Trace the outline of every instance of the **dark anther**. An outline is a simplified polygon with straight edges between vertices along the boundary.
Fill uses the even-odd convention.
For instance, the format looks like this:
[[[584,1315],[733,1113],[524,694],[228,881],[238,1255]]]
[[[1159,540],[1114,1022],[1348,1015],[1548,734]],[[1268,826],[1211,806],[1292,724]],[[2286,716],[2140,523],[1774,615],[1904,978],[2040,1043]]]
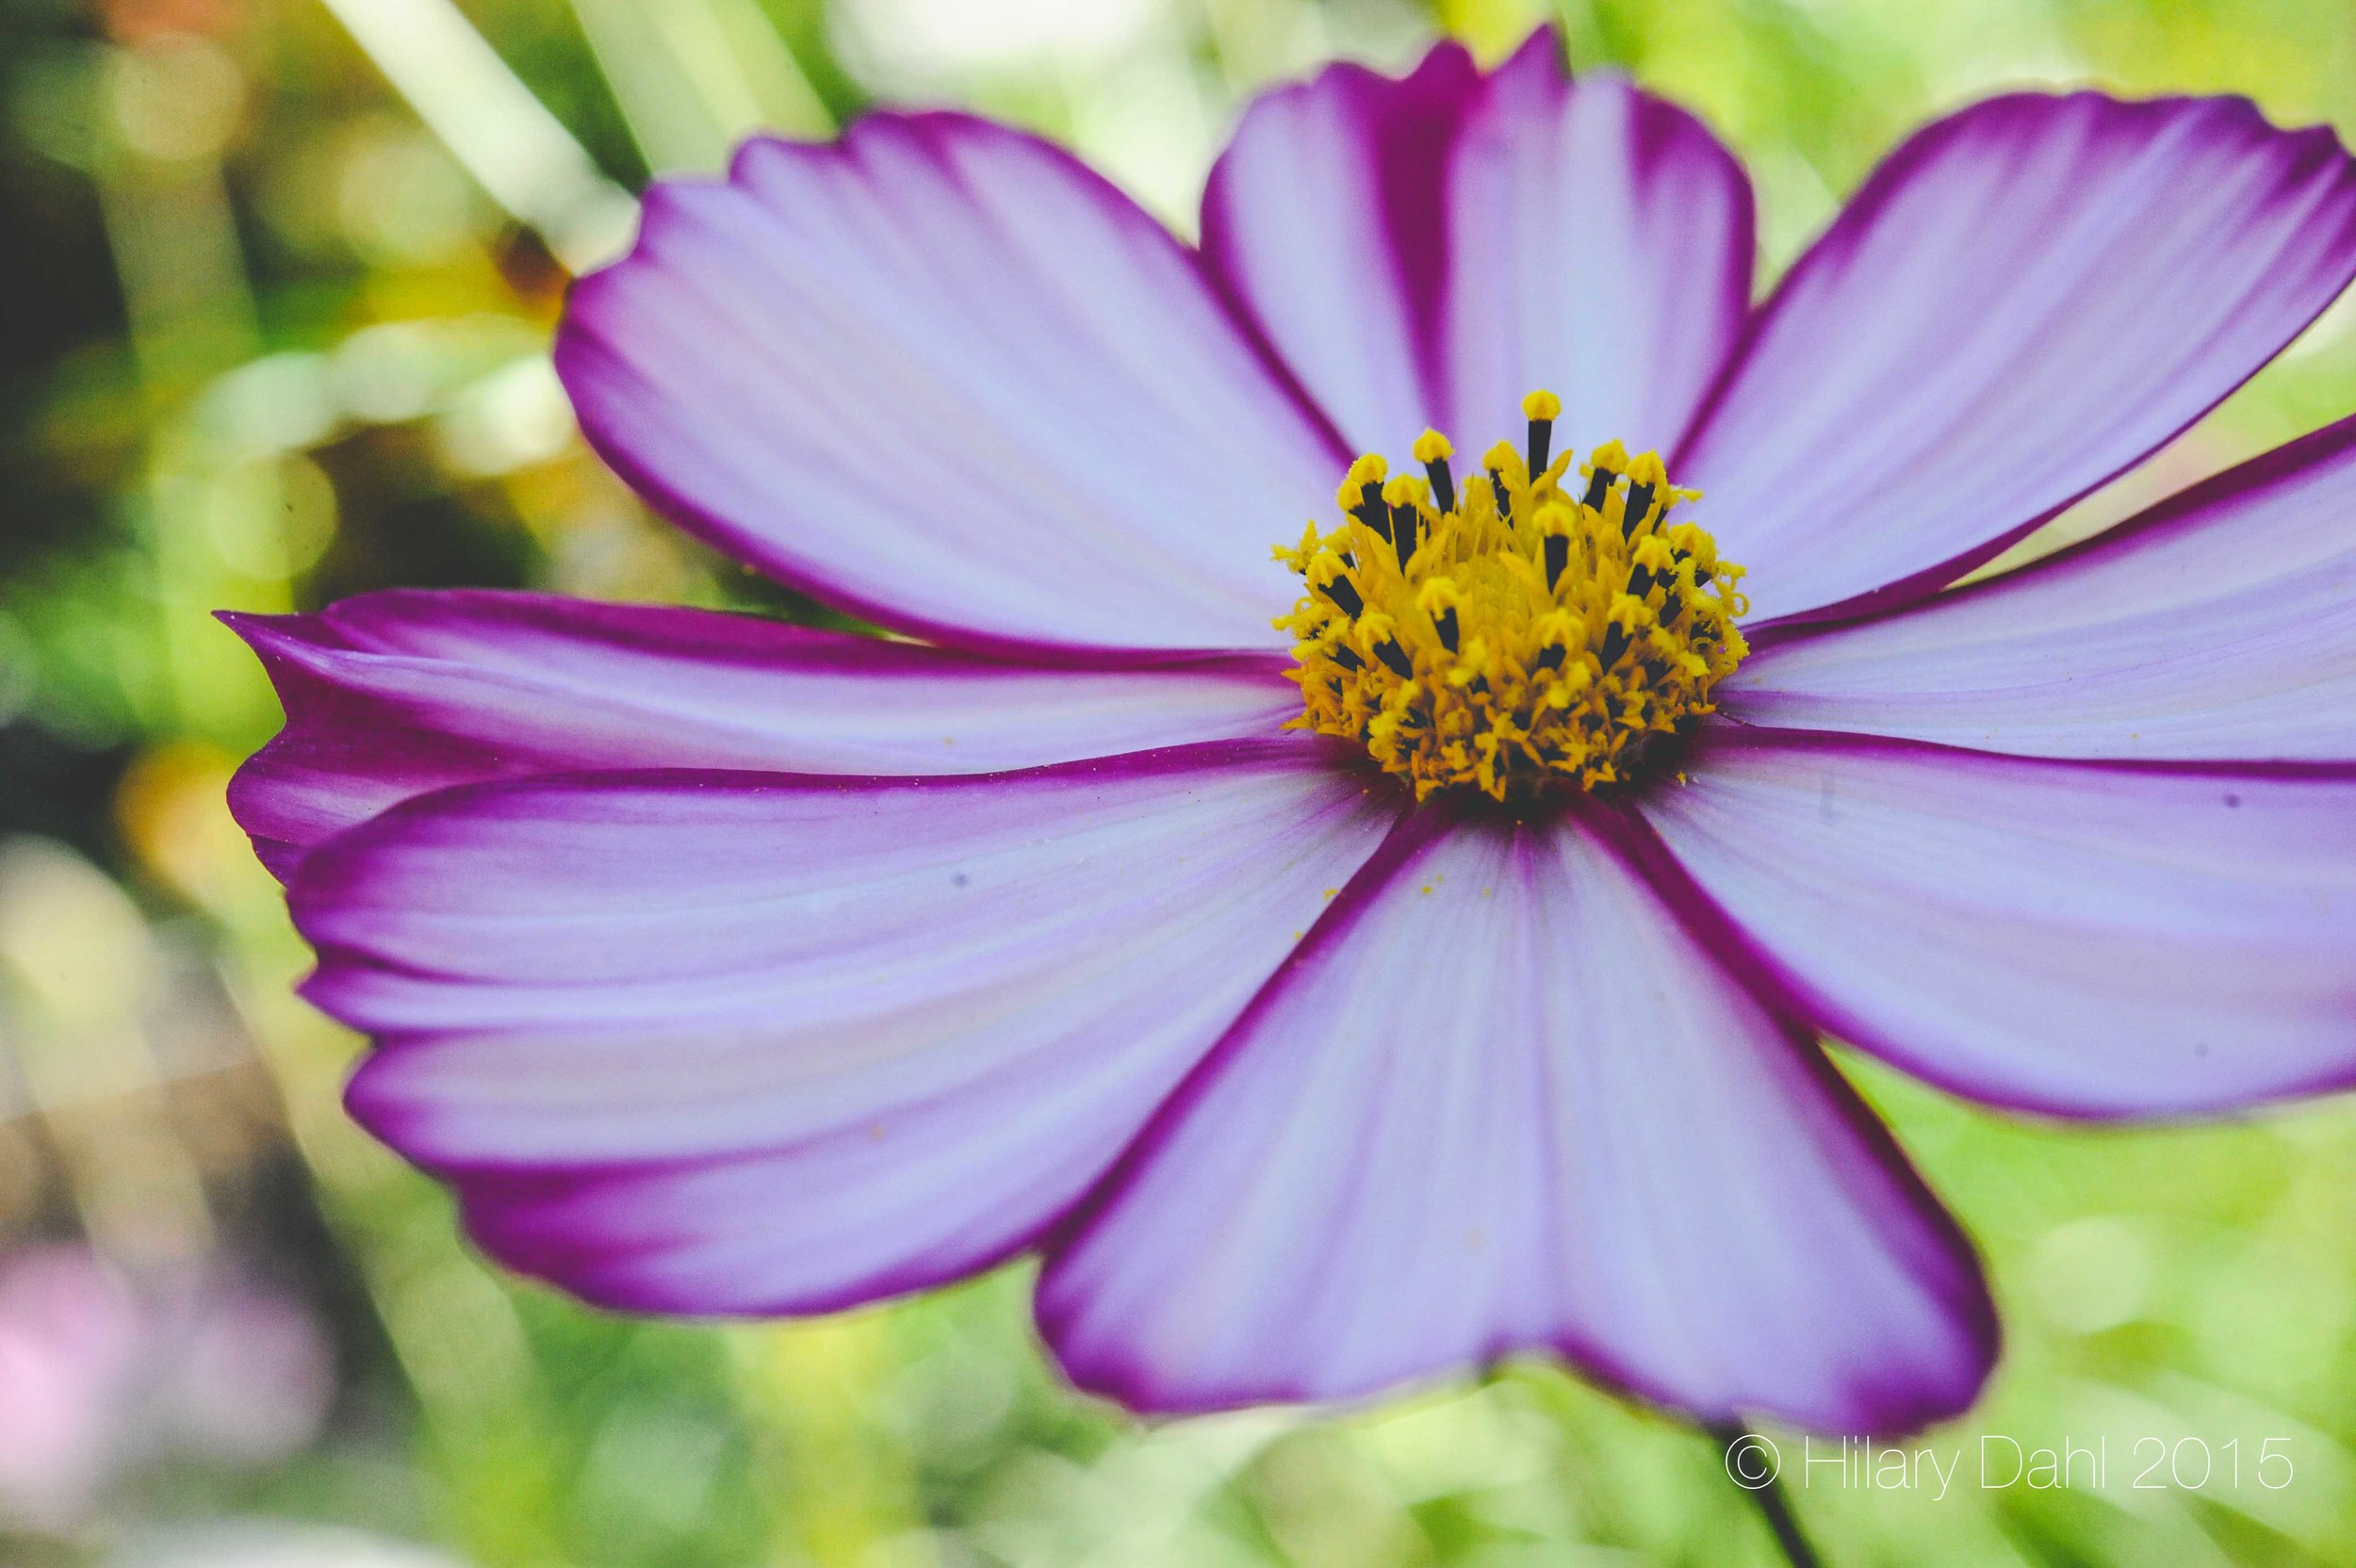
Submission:
[[[1665,595],[1663,604],[1658,615],[1658,624],[1664,628],[1672,627],[1682,614],[1683,604],[1673,587]]]
[[[1317,586],[1348,616],[1354,618],[1364,611],[1364,602],[1353,583],[1346,577],[1336,575],[1329,580]]]
[[[1501,471],[1493,468],[1488,470],[1486,476],[1493,494],[1497,511],[1500,519],[1511,519],[1511,506],[1505,477]]]
[[[1656,490],[1652,484],[1631,484],[1628,492],[1623,525],[1624,536],[1630,536],[1642,523],[1653,505]]]
[[[1343,645],[1334,645],[1328,652],[1333,661],[1346,670],[1357,671],[1365,667],[1365,660],[1351,648]]]
[[[1639,564],[1631,572],[1628,578],[1627,591],[1635,597],[1643,598],[1654,583],[1654,575],[1650,568]]]
[[[1437,510],[1444,514],[1454,511],[1456,507],[1454,484],[1448,460],[1443,457],[1431,460],[1426,466]]]
[[[1527,449],[1530,481],[1534,484],[1549,465],[1551,437],[1553,423],[1552,419],[1530,419],[1528,424]]]
[[[1599,656],[1602,667],[1608,673],[1631,643],[1630,634],[1615,624],[1606,628]]]
[[[1455,607],[1445,607],[1433,618],[1434,626],[1440,640],[1446,649],[1452,653],[1458,651],[1458,616]]]
[[[1370,530],[1387,541],[1391,536],[1391,527],[1387,508],[1382,498],[1379,486],[1370,482],[1362,488],[1358,501],[1350,508],[1350,514]]]
[[[1588,508],[1601,512],[1605,498],[1617,478],[1616,474],[1606,468],[1598,467],[1594,470],[1584,503]]]
[[[1546,582],[1548,591],[1552,592],[1567,565],[1567,557],[1570,541],[1567,535],[1553,534],[1544,538],[1543,556]]]
[[[1395,639],[1387,639],[1375,646],[1374,651],[1377,658],[1402,679],[1412,679],[1414,675],[1413,663]]]
[[[1549,645],[1542,649],[1536,661],[1537,668],[1544,670],[1550,670],[1558,668],[1563,663],[1566,653],[1565,647],[1559,644]]]
[[[1418,544],[1419,514],[1412,504],[1399,504],[1392,508],[1393,528],[1391,535],[1400,571],[1405,572]]]

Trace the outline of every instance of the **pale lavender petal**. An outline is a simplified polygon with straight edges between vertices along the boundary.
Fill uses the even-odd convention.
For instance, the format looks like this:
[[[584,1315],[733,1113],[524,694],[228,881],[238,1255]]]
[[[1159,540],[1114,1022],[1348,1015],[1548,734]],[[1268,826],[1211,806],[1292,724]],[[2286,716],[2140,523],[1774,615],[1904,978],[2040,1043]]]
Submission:
[[[297,923],[320,955],[305,995],[380,1043],[351,1086],[352,1112],[399,1151],[454,1182],[483,1241],[499,1257],[603,1302],[674,1311],[760,1314],[821,1310],[954,1277],[1021,1249],[1085,1190],[1223,1029],[1385,832],[1399,808],[1317,742],[1290,739],[1204,746],[980,777],[863,780],[738,773],[605,774],[463,787],[417,799],[334,839],[306,858],[288,894]]]
[[[1051,1251],[1039,1292],[1042,1330],[1076,1380],[1143,1409],[1195,1410],[1276,1399],[1339,1400],[1548,1346],[1637,1394],[1714,1421],[1763,1412],[1824,1431],[1909,1429],[1968,1405],[1994,1358],[1994,1321],[1971,1249],[1805,1032],[1761,1004],[1689,932],[1660,891],[1590,827],[1479,824],[1430,831],[1428,818],[1393,838]]]
[[[224,616],[264,659],[288,714],[286,729],[239,771],[230,801],[266,859],[283,877],[311,844],[417,793],[463,782],[601,768],[690,767],[875,775],[975,774],[1278,730],[1300,708],[1281,655],[1166,655],[1118,669],[1013,662],[710,612],[504,593],[394,591],[344,601],[315,616]]]
[[[2070,763],[1950,750],[1912,743],[1721,727],[1687,764],[1688,783],[1651,796],[1644,811],[1696,883],[1733,923],[1726,936],[1826,1029],[1953,1091],[2011,1107],[2086,1118],[2212,1112],[2356,1082],[2356,771]]]
[[[1975,106],[1916,135],[1881,167],[1767,303],[1673,473],[1707,493],[1696,512],[1729,558],[1746,564],[1754,618],[1824,617],[1902,602],[1939,588],[2167,442],[2267,361],[2332,300],[2356,269],[2356,171],[2329,128],[2279,132],[2243,100],[2177,99],[2127,103],[2086,94],[2006,96]]]
[[[2175,760],[2356,760],[2356,420],[2346,420],[2195,487],[2081,547],[1890,616],[1798,635],[1759,650],[1721,689],[1721,701],[1739,717],[1784,727],[1894,735],[1983,749],[2053,757]]]
[[[636,250],[576,286],[556,344],[556,362],[592,443],[633,484],[681,525],[784,580],[885,624],[957,642],[1109,647],[1268,646],[1289,592],[1268,547],[1327,511],[1346,450],[1219,300],[1193,254],[1105,182],[1045,142],[957,114],[881,115],[863,120],[834,145],[748,141],[725,184],[663,183],[648,194]]]
[[[1437,46],[1405,80],[1391,80],[1353,64],[1335,64],[1313,79],[1263,95],[1249,109],[1205,186],[1201,222],[1203,259],[1352,443],[1364,449],[1402,449],[1426,426],[1441,422],[1437,349],[1448,262],[1443,183],[1446,165],[1466,109],[1481,91],[1480,75],[1463,46],[1450,42]]]
[[[1752,194],[1742,169],[1695,118],[1608,73],[1568,77],[1555,33],[1543,30],[1490,79],[1457,144],[1448,191],[1450,268],[1446,330],[1448,425],[1476,449],[1501,435],[1519,441],[1523,395],[1543,386],[1562,398],[1560,449],[1622,439],[1633,450],[1674,449],[1727,357],[1747,315],[1754,259]]]
[[[1614,437],[1665,449],[1678,437],[1737,335],[1747,304],[1752,260],[1751,198],[1742,172],[1694,119],[1608,74],[1570,80],[1557,33],[1546,28],[1486,79],[1454,43],[1436,48],[1409,77],[1396,82],[1347,64],[1261,99],[1247,115],[1207,186],[1203,221],[1204,258],[1355,446],[1399,454],[1423,426],[1440,426],[1472,453],[1502,435],[1520,439],[1522,396],[1543,385],[1563,397],[1567,437],[1593,443]]]

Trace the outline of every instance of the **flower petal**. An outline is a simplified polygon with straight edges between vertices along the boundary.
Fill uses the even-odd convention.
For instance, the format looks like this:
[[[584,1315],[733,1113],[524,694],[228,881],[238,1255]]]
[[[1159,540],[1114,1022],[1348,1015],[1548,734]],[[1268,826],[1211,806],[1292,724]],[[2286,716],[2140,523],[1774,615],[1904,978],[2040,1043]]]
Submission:
[[[1187,250],[1100,177],[1038,139],[959,115],[879,115],[863,120],[834,145],[748,141],[725,184],[663,183],[647,195],[639,242],[629,257],[577,286],[558,336],[556,362],[592,444],[634,485],[682,526],[785,581],[885,624],[951,642],[1110,647],[1269,646],[1288,586],[1268,547],[1327,510],[1345,450],[1228,313]]]
[[[1483,90],[1481,75],[1462,44],[1442,42],[1403,80],[1389,79],[1350,62],[1332,65],[1312,79],[1264,94],[1250,106],[1206,183],[1200,220],[1203,260],[1356,448],[1400,448],[1446,416],[1435,394],[1448,241],[1443,188],[1445,170],[1466,111]]]
[[[1672,472],[1708,493],[1698,512],[1728,558],[1746,564],[1754,616],[1822,618],[1900,602],[1940,588],[2167,442],[2260,368],[2331,302],[2356,270],[2356,169],[2328,128],[2282,133],[2242,100],[2179,99],[2129,103],[2086,94],[1994,98],[1924,129],[1888,158],[1762,309],[1732,371]]]
[[[765,1314],[821,1310],[950,1278],[1017,1250],[1093,1183],[1152,1109],[1219,1036],[1396,818],[1398,805],[1318,744],[1288,737],[976,777],[865,780],[730,773],[612,774],[466,787],[417,799],[334,840],[306,859],[289,894],[297,923],[321,956],[306,995],[381,1043],[351,1086],[352,1112],[398,1151],[455,1182],[479,1236],[501,1258],[605,1303],[677,1311]]]
[[[2356,418],[2298,441],[2198,486],[2077,547],[1886,617],[1834,627],[1762,647],[1721,689],[1727,710],[1747,720],[1785,727],[1886,734],[2004,752],[2083,759],[2356,760]]]
[[[1448,420],[1470,440],[1521,436],[1520,401],[1534,387],[1551,388],[1563,401],[1559,448],[1621,439],[1633,450],[1673,450],[1732,349],[1747,315],[1754,262],[1754,204],[1745,172],[1699,121],[1610,73],[1569,78],[1552,29],[1539,33],[1494,76],[1466,123],[1451,165],[1448,195],[1451,267],[1447,317]]]
[[[1661,837],[1781,987],[1826,1028],[1952,1091],[2011,1107],[2070,1116],[2115,1117],[2215,1111],[2356,1083],[2356,772],[2076,764],[1934,748],[1913,743],[1719,727],[1687,763],[1689,784],[1660,791],[1644,808]]]
[[[1204,259],[1356,446],[1398,454],[1426,424],[1448,430],[1472,453],[1498,436],[1520,437],[1522,396],[1544,385],[1563,397],[1565,432],[1590,443],[1612,437],[1666,448],[1677,438],[1740,332],[1753,264],[1751,196],[1742,171],[1694,119],[1606,74],[1570,80],[1556,31],[1546,28],[1487,79],[1457,44],[1440,45],[1403,81],[1345,64],[1257,101],[1211,176],[1202,215]]]
[[[1023,664],[703,611],[603,604],[521,593],[394,591],[344,601],[315,616],[225,616],[269,667],[288,714],[286,728],[238,772],[231,802],[266,861],[284,878],[309,846],[410,796],[458,783],[602,768],[691,767],[890,775],[980,773],[1278,730],[1300,708],[1280,655],[1174,656],[1123,670]]]
[[[1807,1036],[1764,1007],[1696,942],[1658,891],[1595,834],[1566,820],[1545,825],[1466,825],[1427,835],[1420,818],[1368,866],[1051,1252],[1039,1292],[1042,1329],[1076,1380],[1144,1409],[1193,1410],[1272,1399],[1343,1399],[1547,1345],[1636,1393],[1714,1420],[1763,1411],[1824,1431],[1909,1429],[1967,1405],[1994,1358],[1994,1321],[1971,1249]]]

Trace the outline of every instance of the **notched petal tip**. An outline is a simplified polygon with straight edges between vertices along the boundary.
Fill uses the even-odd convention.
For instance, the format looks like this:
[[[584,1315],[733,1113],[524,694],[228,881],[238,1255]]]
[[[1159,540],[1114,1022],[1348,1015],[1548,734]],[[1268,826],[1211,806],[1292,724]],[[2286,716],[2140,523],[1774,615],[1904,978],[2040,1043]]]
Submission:
[[[1816,1431],[1896,1435],[1968,1406],[1997,1355],[1996,1322],[1976,1254],[1889,1137],[1802,1030],[1717,966],[1639,866],[1580,825],[1508,824],[1476,816],[1376,857],[1048,1252],[1037,1307],[1043,1335],[1077,1384],[1149,1411],[1191,1412],[1275,1400],[1349,1404],[1547,1348],[1632,1396],[1708,1419],[1763,1413]],[[1623,1070],[1628,1040],[1646,1041],[1645,1072]],[[1630,1192],[1643,1194],[1647,1224],[1627,1223]]]
[[[1150,655],[1121,668],[1007,662],[719,612],[573,600],[541,595],[457,590],[384,592],[343,601],[316,615],[230,617],[270,674],[287,714],[286,727],[237,773],[231,806],[278,873],[303,849],[412,795],[488,777],[680,765],[842,774],[972,774],[1277,730],[1297,704],[1278,655]]]
[[[1710,493],[1710,522],[1728,550],[1753,566],[1754,623],[1801,624],[1885,612],[1928,597],[2175,438],[2272,358],[2356,277],[2356,169],[2329,132],[2276,130],[2245,100],[2173,98],[2131,101],[2081,92],[2010,94],[1979,102],[1922,129],[1890,153],[1760,309],[1677,462]],[[1970,312],[1937,310],[1929,302],[1969,297]]]
[[[1784,992],[1829,1032],[1947,1091],[2008,1110],[2093,1120],[2176,1119],[2234,1111],[2356,1084],[2346,978],[2356,960],[2356,905],[2347,899],[2356,850],[2345,828],[2356,803],[2356,769],[2347,765],[2087,762],[2017,756],[1877,737],[1726,727],[1705,740],[1687,786],[1646,802],[1646,817]]]
[[[1271,502],[1289,512],[1323,490],[1339,451],[1329,429],[1168,230],[1069,153],[1026,134],[946,111],[865,117],[834,143],[750,142],[722,182],[659,182],[630,255],[583,283],[559,329],[556,364],[590,445],[663,514],[738,558],[829,604],[938,643],[998,652],[1268,646],[1267,609],[1251,519]],[[1119,474],[1197,474],[1183,495]]]
[[[292,896],[322,951],[314,999],[383,1042],[347,1088],[353,1113],[408,1157],[455,1183],[494,1254],[595,1300],[701,1314],[814,1313],[950,1281],[1027,1247],[1087,1189],[1219,1031],[1397,815],[1306,747],[1268,742],[949,781],[748,780],[744,775],[615,776],[471,787],[416,801],[320,848]],[[845,972],[892,974],[888,994],[846,995]],[[542,854],[552,834],[578,852]]]

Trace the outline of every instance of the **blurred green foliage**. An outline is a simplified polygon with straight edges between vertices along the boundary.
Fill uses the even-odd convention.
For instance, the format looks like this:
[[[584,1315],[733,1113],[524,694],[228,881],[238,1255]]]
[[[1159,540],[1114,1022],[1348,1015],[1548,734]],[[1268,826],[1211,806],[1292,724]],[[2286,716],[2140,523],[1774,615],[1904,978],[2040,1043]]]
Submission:
[[[0,1247],[73,1233],[126,1260],[227,1244],[275,1258],[332,1326],[342,1367],[333,1419],[307,1450],[260,1471],[135,1468],[83,1519],[0,1537],[8,1561],[125,1560],[127,1528],[228,1513],[348,1523],[489,1568],[1171,1563],[1308,1565],[1765,1562],[1773,1549],[1704,1438],[1536,1364],[1339,1419],[1280,1412],[1145,1425],[1061,1389],[1028,1334],[1024,1271],[826,1323],[722,1327],[619,1321],[495,1275],[466,1251],[445,1200],[344,1121],[335,1096],[354,1044],[289,997],[304,956],[220,804],[227,773],[277,722],[267,683],[209,611],[298,609],[391,583],[503,585],[810,612],[657,524],[580,446],[544,357],[569,264],[596,253],[649,171],[707,171],[752,127],[821,136],[873,99],[963,102],[1074,141],[1178,225],[1241,99],[1336,52],[1398,64],[1441,29],[1494,57],[1553,15],[1579,67],[1617,66],[1697,107],[1745,157],[1762,194],[1768,274],[1787,262],[1880,153],[1922,118],[2018,82],[2248,93],[2277,121],[2356,127],[2356,18],[2340,0],[1573,0],[1557,13],[1516,0],[1130,0],[1064,7],[997,0],[18,0],[0,13],[0,835],[69,846],[146,924],[120,940],[215,975],[254,1067],[252,1104],[207,1077],[47,1097],[30,1070],[0,1126]],[[1985,1246],[2010,1333],[2004,1367],[1972,1419],[1921,1440],[1947,1452],[2005,1434],[2031,1447],[2108,1440],[2109,1485],[1979,1489],[1970,1469],[1944,1499],[1809,1479],[1794,1503],[1835,1563],[2356,1563],[2356,1107],[2333,1102],[2206,1130],[2091,1131],[1996,1119],[1854,1060],[1850,1067]],[[2356,407],[2356,335],[2345,306],[2163,459],[2158,474],[2055,525],[2083,531],[2149,495]],[[503,155],[434,112],[481,86],[463,50],[407,78],[346,25],[375,14],[403,39],[452,21],[548,112],[529,132],[574,182],[535,205],[484,177]],[[0,935],[0,1058],[68,1038]],[[2139,1439],[2162,1443],[2185,1479],[2234,1444],[2242,1478],[2135,1490]],[[2259,1485],[2255,1456],[2269,1438],[2296,1462],[2290,1486]],[[186,1155],[176,1211],[155,1172]]]

